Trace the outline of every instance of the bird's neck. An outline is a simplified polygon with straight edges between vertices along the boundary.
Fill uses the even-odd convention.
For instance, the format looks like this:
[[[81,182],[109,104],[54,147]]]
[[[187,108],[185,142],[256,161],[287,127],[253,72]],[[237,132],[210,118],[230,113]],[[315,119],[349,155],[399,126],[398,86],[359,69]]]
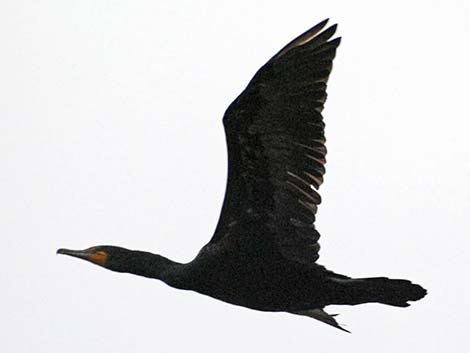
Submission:
[[[128,255],[128,261],[126,261],[126,267],[118,269],[116,271],[129,273],[150,278],[153,278],[161,280],[170,286],[182,289],[190,289],[190,284],[187,280],[189,267],[186,264],[178,263],[160,255],[139,251],[130,251]]]

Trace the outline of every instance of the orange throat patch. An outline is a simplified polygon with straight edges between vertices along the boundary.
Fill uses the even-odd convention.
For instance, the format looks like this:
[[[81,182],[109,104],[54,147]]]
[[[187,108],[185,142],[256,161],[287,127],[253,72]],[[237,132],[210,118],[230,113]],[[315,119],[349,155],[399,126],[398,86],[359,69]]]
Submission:
[[[97,252],[90,255],[87,259],[88,260],[91,262],[100,266],[105,266],[105,265],[107,261],[107,256],[106,252],[102,251],[97,251]]]

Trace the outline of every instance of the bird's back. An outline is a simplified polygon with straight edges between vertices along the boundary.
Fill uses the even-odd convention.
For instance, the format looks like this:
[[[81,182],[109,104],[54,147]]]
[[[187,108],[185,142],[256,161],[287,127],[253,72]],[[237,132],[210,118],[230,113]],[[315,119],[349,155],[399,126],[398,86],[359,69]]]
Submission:
[[[279,256],[272,251],[255,247],[229,247],[225,248],[223,244],[209,245],[203,248],[191,265],[193,273],[192,278],[199,278],[192,289],[203,294],[234,304],[265,311],[282,311],[295,310],[307,307],[322,307],[328,303],[329,293],[329,287],[327,283],[330,277],[335,278],[348,278],[326,270],[323,266],[313,263],[308,264],[292,261]]]

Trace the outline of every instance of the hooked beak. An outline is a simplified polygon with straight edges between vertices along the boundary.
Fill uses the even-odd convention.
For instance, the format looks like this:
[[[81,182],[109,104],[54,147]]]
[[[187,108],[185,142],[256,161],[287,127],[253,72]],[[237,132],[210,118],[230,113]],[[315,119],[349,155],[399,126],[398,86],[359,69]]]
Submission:
[[[92,248],[87,249],[83,250],[71,250],[62,248],[57,250],[56,254],[62,254],[86,260],[93,263],[101,266],[105,266],[107,260],[107,256],[106,252],[102,251],[97,251]]]
[[[62,254],[71,256],[84,259],[88,259],[92,254],[88,249],[82,250],[72,250],[66,249],[60,248],[62,249],[58,249],[56,253],[58,254]]]

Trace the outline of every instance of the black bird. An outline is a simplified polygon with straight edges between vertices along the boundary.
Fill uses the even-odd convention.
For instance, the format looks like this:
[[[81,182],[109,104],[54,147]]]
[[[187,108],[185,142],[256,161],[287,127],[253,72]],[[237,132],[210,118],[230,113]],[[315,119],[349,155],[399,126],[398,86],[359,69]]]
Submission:
[[[328,20],[324,20],[289,43],[268,61],[254,76],[246,88],[227,109],[223,119],[228,147],[228,181],[221,215],[212,239],[200,251],[193,261],[185,264],[175,262],[159,255],[112,246],[98,246],[79,251],[59,249],[58,253],[77,257],[117,272],[124,272],[161,280],[173,287],[195,291],[229,303],[263,311],[284,312],[311,317],[343,330],[334,317],[322,309],[331,303],[352,305],[373,302],[400,307],[409,306],[408,301],[416,301],[425,296],[427,290],[407,280],[381,277],[356,279],[335,273],[316,263],[319,256],[319,234],[314,225],[316,210],[321,201],[320,195],[316,192],[323,180],[326,150],[322,112],[326,98],[327,81],[332,69],[332,63],[341,38],[331,39],[336,30],[336,24],[322,31]]]

